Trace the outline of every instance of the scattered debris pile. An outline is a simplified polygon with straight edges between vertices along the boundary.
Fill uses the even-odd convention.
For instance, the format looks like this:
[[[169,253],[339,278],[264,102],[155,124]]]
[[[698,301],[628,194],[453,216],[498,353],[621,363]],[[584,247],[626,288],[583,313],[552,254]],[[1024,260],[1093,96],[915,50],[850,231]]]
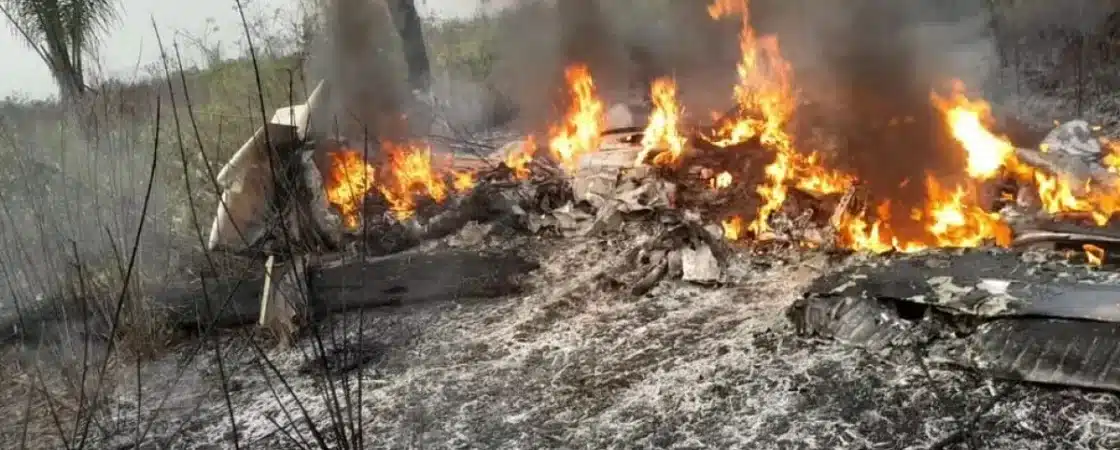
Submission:
[[[941,250],[908,255],[902,254],[872,258],[856,257],[844,268],[819,278],[786,313],[800,333],[834,339],[879,353],[915,356],[931,363],[944,363],[966,367],[1006,379],[1120,391],[1120,274],[1099,271],[1052,252],[1024,252],[993,249]]]
[[[1039,143],[1014,143],[995,129],[989,104],[968,96],[964,84],[954,82],[947,93],[932,86],[926,118],[890,118],[886,126],[935,128],[946,137],[946,149],[964,163],[925,177],[924,196],[907,196],[906,204],[882,182],[875,192],[854,173],[847,173],[827,140],[792,125],[796,112],[813,102],[800,98],[774,36],[758,36],[746,20],[747,2],[727,0],[712,5],[713,19],[735,14],[744,19],[740,36],[742,52],[732,110],[708,123],[689,117],[678,102],[676,81],[669,77],[653,80],[649,90],[650,110],[644,121],[617,124],[626,106],[603,104],[588,67],[576,63],[565,70],[568,93],[562,116],[546,131],[510,143],[486,156],[437,151],[428,140],[368,144],[308,130],[323,87],[316,88],[305,105],[282,110],[238,152],[218,177],[225,190],[211,235],[211,248],[243,252],[254,248],[270,256],[262,297],[269,298],[273,259],[298,267],[305,260],[354,260],[368,266],[373,256],[409,258],[407,251],[453,235],[472,224],[491,223],[516,232],[569,239],[600,238],[636,226],[649,232],[643,242],[620,255],[619,263],[596,279],[641,296],[668,278],[713,286],[728,283],[729,260],[740,256],[795,255],[803,251],[852,252],[863,255],[866,270],[883,270],[881,276],[861,273],[858,264],[806,298],[790,315],[806,330],[874,346],[865,335],[884,323],[872,317],[892,298],[888,339],[960,342],[964,353],[985,357],[984,367],[1012,364],[1007,370],[1023,372],[1020,362],[998,360],[1007,346],[989,350],[989,335],[1026,332],[996,327],[1054,324],[1019,318],[1025,310],[1008,307],[1026,297],[1011,297],[1019,267],[1005,264],[1014,253],[979,250],[960,254],[960,250],[1048,246],[1075,249],[1094,266],[1107,263],[1120,240],[1112,218],[1120,209],[1120,147],[1099,140],[1086,120],[1061,124]],[[1091,385],[1080,368],[1061,366],[1042,374],[1028,371],[1020,377],[1037,381],[1079,379],[1071,384]],[[875,290],[948,283],[951,290],[897,295]],[[921,306],[921,320],[896,310],[901,303]],[[951,273],[931,282],[928,276],[939,267]],[[1107,320],[1097,319],[1090,328],[1105,333]],[[401,275],[408,284],[426,277],[418,273]],[[1059,263],[1034,261],[1034,272]],[[978,294],[1000,305],[976,305]],[[1095,383],[1116,383],[1106,372]],[[966,278],[997,271],[980,282]],[[359,258],[325,257],[335,253],[363,256]],[[1037,316],[1054,312],[1026,309]],[[972,327],[962,333],[956,321]],[[370,273],[360,268],[340,272]]]
[[[1078,244],[1099,245],[1106,242],[1113,246],[1120,238],[1120,232],[1113,222],[1113,216],[1120,208],[1120,155],[1112,144],[1097,137],[1098,131],[1084,120],[1075,120],[1057,126],[1037,146],[1015,149],[1017,164],[1008,166],[1002,180],[1002,194],[997,207],[1004,218],[1015,230],[1015,244],[1023,246],[1035,246],[1039,244],[1062,246]],[[1023,176],[1015,177],[1014,172],[1025,172],[1034,178],[1023,183]]]

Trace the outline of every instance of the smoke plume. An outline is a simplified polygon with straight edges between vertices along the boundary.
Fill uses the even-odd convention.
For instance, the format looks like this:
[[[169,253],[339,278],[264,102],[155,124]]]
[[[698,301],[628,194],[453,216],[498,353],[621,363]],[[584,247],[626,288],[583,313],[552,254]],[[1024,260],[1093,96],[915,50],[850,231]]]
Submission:
[[[926,174],[938,176],[963,173],[963,154],[953,141],[942,116],[930,102],[931,91],[947,93],[952,80],[959,79],[972,89],[983,87],[996,67],[994,39],[990,36],[988,10],[983,2],[899,0],[804,1],[759,1],[754,10],[759,31],[776,33],[795,69],[796,82],[811,106],[803,107],[802,128],[822,128],[839,139],[838,164],[858,176],[880,200],[890,199],[894,205],[908,208],[923,204],[926,196]]]
[[[310,69],[316,79],[325,79],[330,87],[327,105],[322,116],[314,118],[315,126],[322,131],[357,138],[368,136],[372,138],[396,139],[408,132],[401,118],[407,91],[404,66],[399,49],[399,42],[388,8],[383,0],[323,0],[321,4],[323,15],[323,32],[314,44]]]
[[[646,94],[650,80],[663,76],[676,76],[682,87],[682,101],[699,112],[727,109],[731,102],[730,96],[738,50],[733,24],[715,22],[708,17],[705,1],[591,0],[534,1],[528,0],[507,13],[501,33],[499,59],[493,77],[517,106],[522,124],[527,131],[538,130],[557,118],[564,106],[563,68],[572,63],[586,64],[594,77],[600,95],[608,103],[630,100]]]

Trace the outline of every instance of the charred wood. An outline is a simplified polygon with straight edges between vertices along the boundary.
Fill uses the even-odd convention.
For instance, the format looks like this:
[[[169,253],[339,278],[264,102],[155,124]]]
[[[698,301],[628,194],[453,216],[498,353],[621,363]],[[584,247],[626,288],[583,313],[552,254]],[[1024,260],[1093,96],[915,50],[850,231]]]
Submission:
[[[363,230],[365,249],[368,253],[383,255],[405,251],[426,242],[447,237],[473,221],[484,222],[496,220],[518,221],[523,211],[514,199],[509,198],[499,186],[491,184],[483,184],[461,197],[452,199],[442,206],[442,210],[429,218],[411,219],[403,223],[397,222],[383,223],[375,227],[368,227]]]
[[[511,294],[519,289],[519,277],[535,268],[536,264],[516,254],[482,254],[477,252],[457,250],[442,250],[430,252],[409,252],[377,257],[343,254],[326,255],[309,264],[304,271],[281,269],[286,297],[304,296],[291,303],[305,303],[304,320],[314,320],[327,314],[362,308],[414,304],[423,302],[472,298],[493,298]],[[235,280],[211,280],[191,286],[170,289],[156,296],[154,301],[163,308],[170,323],[179,329],[194,330],[213,325],[220,328],[253,324],[259,320],[264,273]],[[298,287],[300,283],[306,286],[302,291]]]

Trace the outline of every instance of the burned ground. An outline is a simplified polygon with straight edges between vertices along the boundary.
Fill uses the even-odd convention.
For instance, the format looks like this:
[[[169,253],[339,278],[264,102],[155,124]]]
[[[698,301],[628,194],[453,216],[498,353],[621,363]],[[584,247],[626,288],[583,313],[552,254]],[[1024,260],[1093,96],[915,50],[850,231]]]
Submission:
[[[832,258],[813,253],[753,259],[745,253],[733,262],[731,283],[716,289],[666,281],[647,295],[636,298],[594,282],[594,275],[634,241],[619,236],[559,241],[536,237],[511,240],[506,236],[481,245],[515,246],[541,255],[541,268],[532,277],[533,291],[500,301],[454,301],[374,310],[335,317],[326,327],[332,348],[349,347],[328,353],[360,364],[362,418],[367,447],[551,448],[1110,448],[1120,444],[1116,421],[1120,402],[1114,395],[996,381],[965,371],[919,364],[905,354],[883,357],[838,344],[796,337],[783,312],[817,276],[839,264]],[[188,349],[145,366],[122,379],[103,423],[115,445],[127,444],[135,436],[136,375],[143,380],[141,423],[153,425],[145,440],[151,445],[185,448],[229,447],[231,406],[244,448],[300,448],[300,436],[312,439],[297,403],[239,332],[228,333],[223,351],[230,403],[226,405],[213,349],[205,348],[195,361],[181,364]],[[265,351],[307,412],[328,436],[329,409],[322,376],[307,339],[295,350]],[[356,397],[358,378],[351,376],[349,394]],[[5,441],[14,437],[16,428],[4,427]]]

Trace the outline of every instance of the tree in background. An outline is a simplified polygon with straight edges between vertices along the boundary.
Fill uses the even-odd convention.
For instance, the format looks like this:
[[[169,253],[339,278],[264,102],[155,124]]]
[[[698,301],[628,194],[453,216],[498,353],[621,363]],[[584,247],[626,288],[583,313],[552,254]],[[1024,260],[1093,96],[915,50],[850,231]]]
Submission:
[[[114,0],[0,0],[0,9],[16,31],[39,56],[48,67],[59,89],[60,97],[64,102],[74,100],[82,96],[88,89],[85,80],[86,70],[85,59],[96,50],[101,35],[118,16],[118,6]]]
[[[426,45],[422,29],[422,24],[414,0],[389,0],[388,4],[396,27],[401,40],[404,57],[408,70],[408,79],[410,87],[413,91],[427,92],[430,85],[430,64],[427,53]]]

